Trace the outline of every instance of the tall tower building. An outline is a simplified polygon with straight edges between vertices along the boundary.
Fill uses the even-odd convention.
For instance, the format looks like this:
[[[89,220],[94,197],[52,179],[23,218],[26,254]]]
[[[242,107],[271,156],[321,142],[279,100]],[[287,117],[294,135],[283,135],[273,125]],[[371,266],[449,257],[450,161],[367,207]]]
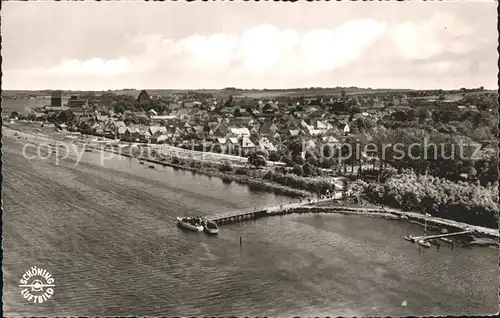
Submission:
[[[51,107],[62,107],[63,105],[63,95],[62,91],[58,90],[59,91],[52,91],[51,96]]]

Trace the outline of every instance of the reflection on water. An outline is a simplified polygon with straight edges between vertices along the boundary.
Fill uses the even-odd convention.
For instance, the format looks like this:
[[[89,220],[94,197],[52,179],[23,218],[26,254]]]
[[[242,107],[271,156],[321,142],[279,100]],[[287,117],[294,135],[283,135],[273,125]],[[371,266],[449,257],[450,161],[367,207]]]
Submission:
[[[401,236],[423,230],[407,222],[344,215],[293,215],[267,218],[224,226],[217,237],[183,231],[175,226],[175,216],[187,214],[208,214],[257,206],[263,206],[290,199],[263,192],[255,192],[238,183],[225,184],[219,179],[161,167],[154,170],[127,158],[106,160],[103,167],[99,165],[99,153],[85,153],[81,164],[77,165],[67,160],[56,166],[48,161],[29,161],[19,156],[20,146],[7,140],[4,145],[4,260],[4,302],[7,315],[221,315],[346,315],[413,315],[462,313],[475,314],[497,311],[497,250],[485,248],[463,249],[442,245],[440,249],[419,249],[417,245],[404,241]],[[56,284],[54,298],[42,305],[26,303],[17,286],[20,274],[33,265],[46,268],[55,276]]]

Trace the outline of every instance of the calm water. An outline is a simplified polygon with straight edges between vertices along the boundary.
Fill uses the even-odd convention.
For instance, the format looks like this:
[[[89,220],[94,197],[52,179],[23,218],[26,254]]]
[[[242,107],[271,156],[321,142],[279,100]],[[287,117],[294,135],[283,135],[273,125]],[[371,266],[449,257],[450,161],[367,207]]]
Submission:
[[[175,216],[187,214],[209,214],[221,211],[267,205],[290,199],[263,192],[250,191],[246,185],[223,184],[221,180],[165,168],[150,169],[126,158],[106,160],[101,167],[99,153],[86,153],[78,166],[69,158],[56,166],[52,160],[26,160],[20,154],[20,142],[4,138],[4,304],[6,315],[115,315],[239,315],[334,315],[338,316],[383,315],[477,314],[498,312],[498,250],[489,248],[453,249],[446,246],[424,250],[401,239],[402,235],[422,232],[421,228],[409,223],[357,216],[331,215],[295,215],[268,218],[222,226],[218,237],[185,232],[175,226]],[[33,265],[48,269],[56,279],[55,296],[44,304],[31,304],[21,297],[19,285],[20,276]],[[408,306],[400,306],[405,299]]]

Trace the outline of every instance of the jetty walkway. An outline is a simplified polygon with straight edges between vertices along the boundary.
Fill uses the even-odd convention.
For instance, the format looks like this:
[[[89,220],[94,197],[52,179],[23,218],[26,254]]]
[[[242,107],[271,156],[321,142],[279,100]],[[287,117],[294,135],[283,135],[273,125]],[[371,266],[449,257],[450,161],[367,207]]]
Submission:
[[[338,205],[324,206],[317,206],[316,203],[338,199],[342,199],[342,193],[338,192],[333,196],[326,198],[317,200],[313,199],[311,201],[307,200],[285,204],[276,205],[265,208],[255,209],[248,209],[221,213],[204,217],[219,224],[225,224],[255,219],[268,216],[296,213],[328,213],[353,214],[383,217],[387,219],[407,219],[416,221],[418,224],[427,219],[428,225],[436,228],[447,229],[454,232],[438,235],[426,236],[425,239],[430,239],[458,235],[471,234],[498,240],[499,236],[499,229],[493,229],[472,225],[451,220],[434,217],[429,218],[420,213],[403,211],[391,208],[383,207],[354,207]],[[424,239],[422,235],[419,239]]]
[[[459,232],[449,233],[437,235],[426,236],[422,236],[414,237],[414,238],[416,241],[421,240],[427,240],[437,238],[452,236],[460,235],[464,234],[468,234],[472,233],[472,230],[466,230],[468,231],[463,231]]]
[[[252,208],[233,211],[225,212],[218,214],[207,216],[204,217],[219,224],[229,223],[242,220],[255,219],[266,216],[270,215],[279,214],[288,210],[296,209],[301,207],[326,201],[337,200],[342,198],[342,192],[337,192],[331,196],[325,197],[321,199],[307,199],[297,202],[275,205],[263,208],[257,208],[259,209]]]

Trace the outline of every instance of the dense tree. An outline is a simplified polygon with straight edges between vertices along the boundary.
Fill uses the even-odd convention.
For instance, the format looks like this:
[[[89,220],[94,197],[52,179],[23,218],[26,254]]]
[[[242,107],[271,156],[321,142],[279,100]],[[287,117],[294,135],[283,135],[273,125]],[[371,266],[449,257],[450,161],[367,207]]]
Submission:
[[[498,228],[498,184],[485,187],[465,182],[454,182],[444,179],[431,176],[417,176],[413,172],[405,171],[404,173],[387,178],[384,183],[368,183],[361,181],[357,181],[357,187],[365,198],[374,203],[380,203],[407,210],[420,211],[439,217],[450,219],[470,224]]]
[[[276,151],[271,151],[269,155],[269,159],[270,161],[274,161],[275,162],[280,160],[280,154]]]
[[[231,95],[230,94],[228,98],[224,103],[224,105],[227,107],[231,107],[233,104],[233,96]]]
[[[308,177],[309,177],[313,176],[313,172],[314,170],[312,165],[308,162],[306,162],[302,167],[303,172],[303,176]]]
[[[293,173],[298,176],[302,176],[304,173],[303,169],[300,165],[296,164],[294,164],[292,172]]]
[[[224,161],[221,167],[220,166],[220,171],[225,172],[232,172],[234,169],[233,165],[228,161]]]
[[[304,141],[300,138],[296,138],[289,143],[288,149],[291,153],[294,156],[302,154],[302,153],[304,150]]]
[[[267,161],[266,160],[265,152],[264,154],[262,151],[253,151],[249,153],[247,157],[248,161],[249,164],[257,168],[261,167],[266,165]]]

